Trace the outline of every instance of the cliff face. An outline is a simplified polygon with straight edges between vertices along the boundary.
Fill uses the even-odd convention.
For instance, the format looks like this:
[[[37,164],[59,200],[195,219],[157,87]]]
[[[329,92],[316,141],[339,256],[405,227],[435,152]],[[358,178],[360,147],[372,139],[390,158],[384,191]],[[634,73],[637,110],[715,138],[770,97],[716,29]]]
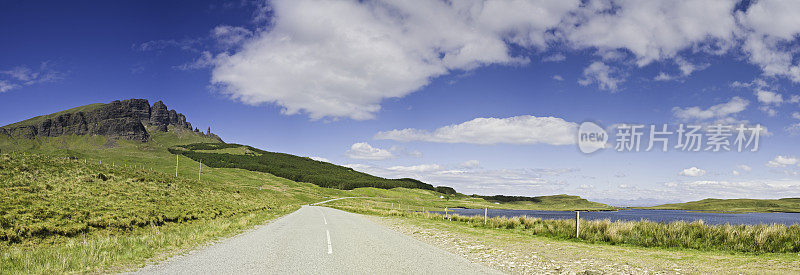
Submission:
[[[61,114],[57,116],[38,120],[34,123],[11,126],[0,128],[0,135],[5,135],[32,139],[36,137],[53,137],[65,135],[101,135],[114,138],[147,142],[150,136],[145,125],[153,125],[157,131],[167,131],[169,124],[178,129],[192,130],[191,124],[187,122],[185,116],[173,110],[169,110],[163,102],[158,101],[151,107],[146,99],[131,99],[112,102],[90,111],[83,111]]]

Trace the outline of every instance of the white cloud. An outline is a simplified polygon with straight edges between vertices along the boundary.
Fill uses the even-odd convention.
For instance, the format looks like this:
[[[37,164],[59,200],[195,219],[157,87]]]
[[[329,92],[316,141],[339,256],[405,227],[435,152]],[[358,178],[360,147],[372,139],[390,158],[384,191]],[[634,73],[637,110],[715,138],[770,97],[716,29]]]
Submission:
[[[565,14],[578,6],[578,1],[530,2],[523,1],[465,2],[424,1],[420,2],[393,1],[389,0],[372,2],[340,1],[323,2],[299,0],[271,1],[271,7],[275,17],[270,28],[243,43],[241,50],[232,54],[223,53],[217,57],[211,81],[233,98],[248,104],[274,103],[283,107],[283,114],[307,113],[312,119],[345,117],[358,120],[374,118],[383,99],[402,97],[427,85],[431,78],[446,74],[453,70],[468,70],[488,64],[517,64],[527,62],[527,58],[512,56],[507,42],[528,48],[546,48],[547,30],[557,26]]]
[[[227,49],[241,45],[243,43],[253,35],[253,32],[243,27],[222,25],[214,28],[211,32],[211,37],[217,41],[224,49]]]
[[[679,56],[674,57],[674,61],[678,67],[680,74],[678,75],[671,75],[664,72],[661,72],[653,79],[659,81],[665,81],[674,80],[690,76],[693,72],[703,70],[711,65],[707,63],[698,65],[692,63]]]
[[[732,116],[744,111],[749,104],[749,101],[738,97],[734,97],[728,102],[711,106],[707,109],[703,109],[698,106],[682,108],[678,107],[674,107],[672,110],[674,117],[684,121],[713,119],[726,120]]]
[[[328,159],[323,157],[313,156],[311,157],[310,158],[310,159],[323,162],[330,162],[328,163],[332,162]]]
[[[560,62],[566,60],[566,56],[560,53],[556,53],[556,54],[551,55],[543,58],[542,61],[545,62]]]
[[[799,163],[800,163],[800,159],[799,161],[798,158],[791,156],[783,156],[779,155],[774,158],[774,159],[769,161],[766,165],[770,167],[783,167],[795,165]]]
[[[435,164],[428,164],[409,166],[395,166],[387,168],[360,164],[350,164],[344,165],[365,173],[388,178],[396,178],[411,177],[437,186],[442,185],[453,187],[458,191],[467,194],[500,194],[533,195],[564,193],[566,183],[558,179],[559,176],[576,171],[572,169],[467,169],[463,170],[451,169],[443,165]]]
[[[388,159],[394,157],[394,156],[390,151],[378,148],[372,147],[369,143],[364,142],[352,144],[350,149],[346,152],[346,156],[353,159],[376,160],[381,160]]]
[[[595,61],[583,70],[583,78],[578,80],[578,83],[583,86],[589,85],[596,82],[601,90],[607,90],[613,92],[617,91],[619,83],[624,82],[625,76],[620,74],[617,70],[612,68],[600,61]]]
[[[755,1],[744,11],[733,11],[739,1],[577,1],[434,1],[412,2],[395,0],[318,2],[309,0],[278,0],[259,7],[256,22],[263,22],[268,9],[273,16],[264,28],[253,33],[240,27],[219,26],[211,32],[223,44],[242,44],[233,51],[214,54],[211,82],[232,98],[248,104],[275,104],[283,107],[283,114],[305,113],[312,119],[330,118],[373,119],[381,108],[384,99],[403,97],[424,87],[434,78],[456,71],[469,70],[493,64],[527,64],[528,56],[524,52],[549,53],[552,45],[566,45],[566,50],[593,51],[603,59],[589,65],[579,81],[581,85],[597,84],[602,90],[617,91],[628,75],[612,62],[642,66],[657,62],[674,62],[679,72],[657,74],[655,80],[673,80],[687,77],[709,65],[685,60],[682,53],[720,55],[730,52],[744,53],[747,61],[761,68],[763,75],[785,77],[800,83],[800,67],[794,46],[800,30],[796,13],[800,4],[792,1]],[[195,41],[162,41],[158,43],[141,44],[138,48],[151,49],[172,45],[193,48]],[[555,62],[565,59],[563,52],[541,58]],[[525,50],[512,51],[514,46]]]
[[[707,171],[696,167],[691,167],[686,169],[685,169],[680,172],[679,175],[684,176],[696,177],[705,175]]]
[[[797,135],[800,134],[800,122],[796,122],[796,123],[791,124],[785,128],[786,131],[793,135]],[[796,112],[792,113],[792,118],[799,120],[800,120],[800,112]]]
[[[779,105],[783,103],[783,99],[782,95],[775,92],[763,90],[758,89],[755,93],[759,102],[764,104],[771,105]]]
[[[19,85],[15,84],[9,82],[4,80],[0,80],[0,93],[9,91],[20,87]]]
[[[563,81],[564,80],[562,76],[558,75],[554,75],[553,74],[552,79],[559,81]]]
[[[407,166],[393,166],[386,169],[399,172],[410,172],[415,173],[426,172],[439,171],[443,169],[444,168],[440,165],[436,164],[421,164],[423,165]]]
[[[461,167],[469,169],[479,168],[480,166],[480,162],[477,160],[469,160],[467,161],[463,162],[460,164],[460,168]]]
[[[749,172],[753,169],[750,166],[742,164],[735,167],[737,168],[733,170],[732,173],[734,176],[738,176],[742,174],[743,173]]]
[[[652,195],[658,194],[662,198],[674,198],[681,201],[702,199],[705,198],[772,198],[795,197],[800,195],[800,181],[794,180],[773,180],[760,179],[751,181],[727,181],[705,180],[682,182],[670,182],[663,184],[669,189],[653,190]]]
[[[732,13],[735,1],[631,1],[610,3],[606,1],[589,1],[585,8],[576,12],[574,18],[566,18],[566,23],[562,30],[565,37],[575,48],[596,48],[602,51],[611,51],[624,48],[635,55],[637,65],[643,66],[655,61],[674,57],[679,51],[708,44],[721,44],[713,42],[731,40],[736,26]]]
[[[749,54],[749,62],[758,65],[766,76],[785,76],[795,82],[800,82],[800,68],[793,60],[793,48],[784,46],[788,42],[794,41],[800,30],[800,18],[796,16],[796,12],[800,7],[800,2],[792,1],[765,1],[756,1],[744,12],[738,11],[735,16],[744,27],[738,30],[738,34],[744,38],[742,49]]]
[[[432,131],[410,128],[399,130],[383,131],[376,134],[374,139],[393,140],[406,142],[411,141],[418,141],[446,143],[496,144],[500,143],[517,144],[534,144],[541,143],[553,145],[567,145],[575,143],[575,133],[578,124],[553,117],[538,117],[525,115],[506,118],[478,118],[462,123],[445,126]]]
[[[800,103],[800,95],[791,95],[790,99],[787,101],[790,103]]]
[[[6,70],[0,70],[0,93],[36,84],[43,83],[53,82],[61,80],[65,77],[64,73],[54,70],[49,62],[42,62],[37,69],[32,69],[26,66],[19,66]]]

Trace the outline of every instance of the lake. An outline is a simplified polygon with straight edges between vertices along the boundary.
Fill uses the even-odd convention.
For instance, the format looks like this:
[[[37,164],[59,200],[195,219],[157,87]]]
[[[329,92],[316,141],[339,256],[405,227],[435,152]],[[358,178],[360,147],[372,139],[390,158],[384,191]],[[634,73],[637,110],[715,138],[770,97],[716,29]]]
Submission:
[[[580,212],[580,218],[590,220],[599,220],[608,219],[612,221],[632,221],[647,220],[657,222],[670,222],[683,220],[689,222],[699,220],[703,220],[705,224],[716,225],[720,225],[728,223],[733,225],[744,224],[774,224],[772,223],[791,225],[800,223],[800,213],[746,213],[736,214],[722,213],[690,212],[682,210],[657,210],[631,209],[629,210],[589,212]],[[488,217],[505,216],[509,217],[520,216],[536,217],[544,219],[574,219],[575,213],[571,211],[514,210],[503,209],[488,209]],[[448,213],[454,213],[467,216],[484,215],[484,209],[449,209]]]

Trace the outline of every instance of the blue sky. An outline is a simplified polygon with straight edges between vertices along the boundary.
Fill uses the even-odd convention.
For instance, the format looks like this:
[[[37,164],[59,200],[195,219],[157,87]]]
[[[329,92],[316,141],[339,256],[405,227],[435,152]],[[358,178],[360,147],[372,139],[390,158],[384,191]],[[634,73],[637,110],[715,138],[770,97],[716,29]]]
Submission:
[[[792,11],[800,10],[791,2],[685,1],[605,1],[465,2],[345,1],[314,3],[302,0],[261,2],[173,1],[88,1],[80,3],[7,1],[0,4],[0,125],[89,103],[135,98],[162,100],[202,130],[209,126],[226,141],[251,145],[267,150],[319,158],[385,177],[415,177],[436,185],[449,185],[464,193],[522,195],[575,194],[603,202],[637,205],[707,198],[772,198],[800,196],[798,134],[800,130],[800,67],[796,53],[800,25]],[[758,152],[616,152],[610,149],[587,155],[578,150],[573,129],[586,120],[610,128],[621,123],[654,124],[760,124],[766,127]]]

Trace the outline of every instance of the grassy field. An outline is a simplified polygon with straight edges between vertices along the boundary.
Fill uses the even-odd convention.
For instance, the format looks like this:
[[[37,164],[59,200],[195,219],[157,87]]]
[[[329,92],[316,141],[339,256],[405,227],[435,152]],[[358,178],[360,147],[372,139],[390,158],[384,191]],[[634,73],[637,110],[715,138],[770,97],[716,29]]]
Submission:
[[[684,203],[668,204],[650,207],[645,207],[641,209],[660,209],[683,210],[705,211],[726,212],[793,212],[797,213],[800,212],[800,198],[784,198],[782,199],[707,199]]]
[[[621,221],[612,222],[607,220],[581,220],[580,241],[591,243],[673,249],[692,249],[696,250],[756,253],[800,253],[800,225],[706,225],[701,222],[683,222],[661,223],[646,221],[625,222]],[[549,220],[527,217],[497,217],[485,219],[481,216],[446,215],[424,212],[414,208],[406,208],[374,202],[367,199],[354,199],[329,202],[326,205],[352,212],[383,216],[394,216],[424,218],[435,220],[447,220],[470,227],[481,227],[502,230],[508,230],[530,235],[541,236],[562,240],[575,239],[575,220]]]

